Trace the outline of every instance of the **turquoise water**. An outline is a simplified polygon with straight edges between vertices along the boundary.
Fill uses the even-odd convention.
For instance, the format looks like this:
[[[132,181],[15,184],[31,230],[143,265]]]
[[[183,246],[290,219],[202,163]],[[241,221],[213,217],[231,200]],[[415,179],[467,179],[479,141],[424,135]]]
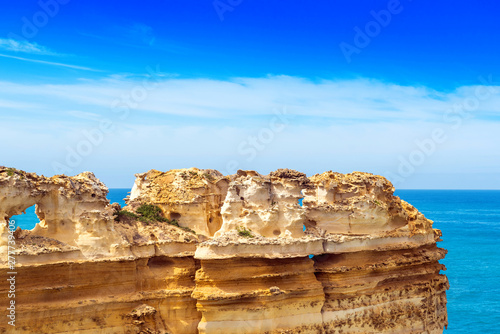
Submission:
[[[434,227],[443,230],[443,241],[438,246],[448,249],[448,256],[442,261],[447,268],[446,274],[450,281],[450,289],[448,293],[448,305],[449,325],[447,333],[500,333],[500,210],[500,191],[466,191],[444,190],[398,190],[396,194],[413,205],[425,214],[427,218],[434,220]],[[38,220],[33,207],[28,209],[26,215],[13,217],[20,227],[31,229]],[[111,189],[108,197],[111,202],[117,202],[124,206],[123,198],[127,196],[128,189]]]
[[[448,250],[446,258],[442,261],[447,267],[446,274],[450,282],[450,289],[447,294],[448,298],[448,310],[449,324],[447,333],[500,333],[500,220],[500,191],[410,190],[398,190],[396,194],[419,209],[428,218],[434,221],[434,227],[442,230],[443,234],[442,241],[439,246]]]
[[[112,203],[117,202],[115,203],[119,203],[122,207],[126,206],[124,201],[125,197],[129,194],[130,190],[131,189],[110,189],[107,197],[110,201]]]

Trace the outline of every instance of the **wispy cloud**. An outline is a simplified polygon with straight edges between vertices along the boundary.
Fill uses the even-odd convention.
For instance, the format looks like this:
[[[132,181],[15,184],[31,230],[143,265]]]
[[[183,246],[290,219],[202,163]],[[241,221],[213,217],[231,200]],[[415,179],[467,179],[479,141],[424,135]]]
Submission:
[[[76,118],[77,118],[94,121],[99,121],[102,117],[98,114],[93,113],[89,112],[85,112],[77,110],[70,110],[72,111],[68,111],[67,114]]]
[[[102,72],[99,70],[87,67],[68,64],[64,63],[48,61],[36,59],[20,57],[11,55],[1,54],[0,53],[0,57],[15,59],[19,60],[24,61],[43,64],[68,68],[80,70],[98,72]]]
[[[290,112],[307,120],[322,118],[334,119],[338,122],[389,122],[420,121],[425,122],[442,121],[444,113],[456,103],[473,94],[478,86],[468,86],[460,87],[451,92],[441,92],[428,87],[406,86],[387,83],[369,79],[312,81],[300,78],[285,76],[273,76],[265,78],[236,78],[228,81],[205,79],[186,79],[158,76],[154,82],[155,88],[147,91],[147,97],[134,108],[139,112],[213,119],[239,119],[247,117],[261,117],[269,114],[273,107],[287,106]],[[105,79],[80,81],[73,84],[45,85],[27,85],[0,82],[0,87],[5,93],[22,95],[24,100],[39,96],[68,110],[75,109],[97,113],[104,113],[113,101],[125,93],[130,94],[133,87],[142,87],[143,77],[113,76]],[[474,117],[479,118],[500,115],[500,95],[493,95],[488,100],[481,102],[481,109],[474,113]]]
[[[11,100],[7,100],[0,98],[0,108],[4,109],[8,109],[23,110],[33,109],[37,107],[36,103],[27,102]]]
[[[48,55],[55,56],[59,54],[50,50],[49,49],[34,42],[22,41],[11,39],[0,38],[0,49],[8,51],[18,52],[31,54],[44,55]]]
[[[448,93],[436,91],[430,88],[395,85],[367,79],[353,80],[327,80],[315,82],[299,78],[283,76],[264,78],[239,78],[226,81],[203,79],[158,78],[157,84],[137,106],[137,111],[169,115],[211,118],[238,119],[246,117],[256,117],[268,115],[273,107],[286,105],[291,113],[309,119],[321,117],[339,121],[398,122],[417,120],[422,121],[442,120],[443,113],[456,102],[474,90],[475,86],[463,87]],[[118,77],[99,80],[87,80],[72,84],[42,85],[16,84],[9,82],[0,82],[0,87],[4,93],[15,101],[26,101],[35,97],[42,98],[56,108],[64,106],[64,110],[78,110],[104,114],[113,101],[134,87],[141,87],[144,78]],[[490,113],[500,114],[500,96],[496,95],[483,103],[482,107]],[[475,116],[481,118],[482,112],[478,111]]]
[[[427,173],[449,173],[496,172],[500,156],[494,154],[500,141],[500,86],[462,86],[450,92],[438,91],[429,87],[405,86],[368,79],[312,81],[289,76],[272,76],[265,78],[236,78],[231,80],[187,79],[158,77],[153,88],[139,101],[128,100],[134,94],[143,94],[143,78],[118,75],[99,80],[80,80],[70,84],[31,84],[0,81],[0,91],[3,95],[0,104],[6,112],[0,115],[5,131],[0,134],[0,141],[15,137],[20,143],[5,148],[1,155],[15,162],[19,157],[19,149],[23,149],[23,156],[36,156],[39,163],[49,166],[54,159],[64,159],[68,145],[75,145],[90,133],[95,133],[103,120],[111,120],[115,129],[81,168],[95,170],[113,165],[116,160],[133,152],[135,158],[124,167],[130,175],[154,167],[162,169],[195,166],[224,170],[228,161],[237,160],[242,168],[256,169],[265,172],[285,166],[311,173],[332,169],[344,172],[362,170],[382,174],[397,169],[400,155],[406,155],[437,128],[443,128],[449,140],[437,148],[435,154],[427,160],[421,171]],[[258,149],[258,158],[250,162],[238,146],[250,138],[259,138],[269,126],[275,110],[286,106],[289,123],[263,150]],[[467,106],[478,91],[482,95],[492,92],[474,111],[452,111],[457,103]],[[112,108],[113,100],[129,105],[130,113],[124,120]],[[453,118],[462,116],[463,125],[455,130]],[[151,143],[164,143],[164,151]],[[36,109],[24,103],[36,104]]]

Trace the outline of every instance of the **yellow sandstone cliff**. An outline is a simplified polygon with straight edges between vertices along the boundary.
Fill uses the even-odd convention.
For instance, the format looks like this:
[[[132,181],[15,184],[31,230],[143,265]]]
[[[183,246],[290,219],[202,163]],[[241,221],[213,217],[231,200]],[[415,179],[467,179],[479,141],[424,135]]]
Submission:
[[[31,231],[17,229],[14,233],[15,249],[9,249],[16,260],[16,328],[0,321],[0,333],[331,333],[441,333],[447,324],[446,303],[447,278],[440,271],[446,269],[439,262],[447,252],[435,246],[441,234],[417,209],[393,195],[394,187],[385,178],[366,173],[343,174],[328,172],[310,177],[293,170],[278,170],[265,176],[253,171],[240,171],[235,175],[225,176],[214,170],[185,169],[138,174],[125,209],[106,200],[108,189],[91,173],[83,173],[73,177],[59,176],[49,178],[0,166],[0,275],[7,278],[10,271],[8,260],[9,219],[35,204],[40,223]],[[0,306],[5,310],[10,300],[8,296],[9,285],[0,286]]]

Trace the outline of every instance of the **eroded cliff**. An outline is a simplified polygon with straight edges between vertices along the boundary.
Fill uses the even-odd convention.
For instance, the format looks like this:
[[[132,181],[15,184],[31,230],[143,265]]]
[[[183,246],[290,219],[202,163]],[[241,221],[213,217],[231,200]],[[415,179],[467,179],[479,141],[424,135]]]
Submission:
[[[83,173],[73,177],[59,176],[48,178],[0,166],[0,228],[1,276],[6,277],[11,270],[8,261],[9,219],[35,204],[40,223],[31,231],[18,229],[14,232],[15,248],[9,250],[16,261],[16,331],[5,322],[0,324],[0,332],[40,333],[441,333],[447,324],[446,305],[447,278],[440,271],[446,269],[438,262],[447,252],[435,246],[441,234],[417,209],[393,195],[394,187],[385,178],[366,173],[343,174],[328,172],[310,177],[293,170],[278,170],[265,176],[253,171],[240,171],[235,175],[225,176],[214,170],[200,170],[195,168],[138,174],[125,209],[106,200],[107,188],[91,173]],[[0,289],[0,302],[7,307],[9,286]]]

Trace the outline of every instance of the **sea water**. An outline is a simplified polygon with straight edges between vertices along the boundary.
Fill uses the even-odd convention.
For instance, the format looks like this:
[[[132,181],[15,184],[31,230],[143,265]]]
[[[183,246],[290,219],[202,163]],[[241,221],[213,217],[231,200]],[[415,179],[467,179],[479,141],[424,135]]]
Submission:
[[[450,289],[447,293],[449,325],[446,333],[500,333],[500,191],[450,190],[397,190],[396,195],[415,206],[419,210],[428,218],[434,221],[434,228],[442,229],[443,234],[442,241],[437,246],[447,249],[448,253],[445,259],[441,261],[447,268],[446,274],[450,282]],[[33,206],[27,210],[25,215],[12,217],[21,228],[30,229],[38,222]],[[129,189],[110,189],[108,199],[112,202],[117,202],[124,206],[124,199],[127,195]]]
[[[413,205],[429,219],[434,221],[433,227],[443,230],[443,240],[438,246],[447,249],[448,253],[442,262],[447,266],[446,274],[450,283],[450,289],[447,293],[449,326],[447,333],[500,333],[500,191],[454,190],[398,190],[395,194]]]

